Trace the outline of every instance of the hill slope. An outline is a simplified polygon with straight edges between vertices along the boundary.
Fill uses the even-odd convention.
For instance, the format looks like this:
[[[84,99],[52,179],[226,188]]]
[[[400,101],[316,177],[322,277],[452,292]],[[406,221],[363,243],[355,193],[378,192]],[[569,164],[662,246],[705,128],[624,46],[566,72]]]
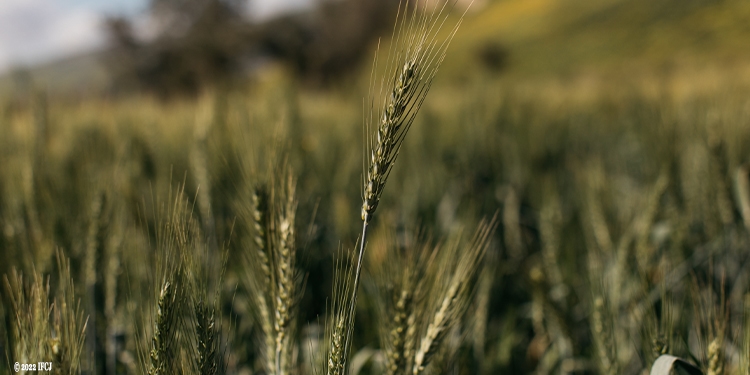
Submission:
[[[564,75],[584,71],[610,71],[633,65],[662,69],[679,64],[717,64],[750,61],[750,50],[747,46],[750,36],[750,3],[735,1],[697,0],[584,0],[574,1],[552,0],[494,0],[468,14],[452,46],[440,77],[445,80],[462,79],[476,70],[466,68],[481,64],[483,51],[495,50],[506,74],[519,77]],[[100,53],[92,53],[28,69],[34,85],[52,92],[62,93],[103,90],[108,81],[106,70],[99,60]],[[0,78],[0,94],[11,92],[19,87],[11,73]]]

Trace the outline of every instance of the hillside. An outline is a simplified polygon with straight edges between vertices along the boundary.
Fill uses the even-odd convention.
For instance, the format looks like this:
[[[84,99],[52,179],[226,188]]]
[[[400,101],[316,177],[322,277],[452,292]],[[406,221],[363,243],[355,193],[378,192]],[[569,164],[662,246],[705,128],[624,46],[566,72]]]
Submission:
[[[0,77],[0,95],[4,96],[15,91],[28,89],[29,78],[35,88],[41,89],[53,94],[70,94],[83,95],[101,90],[108,81],[107,71],[101,60],[101,52],[92,52],[83,55],[73,56],[46,64],[19,69],[12,70]]]
[[[684,1],[674,0],[661,1],[635,0],[585,1],[572,2],[549,0],[533,0],[529,1],[510,0],[497,2],[468,20],[457,38],[457,45],[471,48],[491,40],[506,45],[510,51],[513,71],[524,73],[563,72],[582,67],[609,67],[635,61],[656,64],[687,58],[702,62],[736,58],[746,58],[749,54],[745,46],[750,35],[750,5],[744,2],[697,0]]]
[[[441,80],[464,80],[483,69],[465,69],[466,66],[496,64],[485,71],[502,71],[504,75],[521,79],[570,76],[583,73],[620,74],[637,72],[662,73],[678,68],[702,69],[708,67],[726,70],[727,66],[744,71],[744,62],[750,59],[750,49],[746,48],[750,35],[750,4],[736,1],[692,0],[669,0],[656,2],[645,0],[564,1],[560,0],[495,0],[486,3],[469,12],[451,48],[452,52],[444,65]],[[106,69],[100,61],[100,53],[89,53],[27,69],[35,85],[54,93],[97,92],[107,85],[108,79]],[[13,72],[0,77],[0,94],[6,94],[18,87]]]

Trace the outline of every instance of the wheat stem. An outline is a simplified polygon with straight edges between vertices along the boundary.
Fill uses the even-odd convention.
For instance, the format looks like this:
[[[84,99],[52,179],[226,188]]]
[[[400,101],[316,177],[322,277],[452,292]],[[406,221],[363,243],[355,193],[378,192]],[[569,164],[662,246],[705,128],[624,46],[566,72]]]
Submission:
[[[363,225],[360,244],[358,253],[357,262],[352,291],[352,294],[349,305],[348,320],[349,318],[348,327],[349,327],[345,343],[345,349],[349,348],[351,336],[351,332],[353,331],[355,311],[357,300],[357,294],[360,278],[365,247],[365,243],[368,225],[367,221],[363,221]]]

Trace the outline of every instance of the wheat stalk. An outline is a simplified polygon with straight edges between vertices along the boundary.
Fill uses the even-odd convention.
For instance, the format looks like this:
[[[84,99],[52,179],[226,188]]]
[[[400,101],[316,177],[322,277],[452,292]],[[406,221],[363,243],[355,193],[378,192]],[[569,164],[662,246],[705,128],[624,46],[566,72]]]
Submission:
[[[750,165],[744,164],[736,169],[734,181],[735,193],[737,204],[737,208],[740,213],[741,217],[746,228],[750,230]]]
[[[13,268],[10,275],[5,275],[5,286],[8,293],[12,324],[10,328],[15,344],[11,349],[12,360],[23,363],[34,363],[40,360],[52,360],[55,373],[68,375],[80,373],[81,362],[80,361],[86,325],[80,305],[76,299],[69,261],[58,248],[56,254],[59,286],[53,303],[50,304],[49,281],[36,272],[32,273],[32,282],[27,288],[22,275]]]
[[[254,251],[245,253],[244,261],[246,266],[243,280],[253,303],[252,309],[261,328],[263,337],[264,367],[270,374],[287,374],[294,366],[294,357],[295,343],[293,339],[296,328],[296,320],[298,304],[302,291],[300,272],[296,264],[297,251],[295,226],[297,205],[295,182],[287,165],[284,162],[277,176],[271,175],[268,183],[257,183],[251,193],[251,198],[240,203],[240,212],[250,230]],[[246,206],[246,201],[252,203]]]
[[[88,319],[84,319],[83,312],[80,307],[80,302],[75,299],[75,290],[71,271],[70,260],[65,257],[59,248],[56,253],[59,275],[59,289],[54,308],[54,316],[53,325],[55,337],[51,338],[50,344],[53,357],[53,368],[59,374],[75,374],[80,373],[80,359],[83,348],[86,328]]]
[[[474,299],[474,310],[473,321],[471,327],[473,332],[472,345],[476,361],[479,365],[479,372],[483,373],[485,350],[486,335],[489,317],[492,286],[496,276],[495,274],[497,263],[498,265],[496,252],[489,252],[485,258],[485,262],[480,267],[478,279],[477,293]]]
[[[295,214],[297,205],[295,195],[294,181],[289,173],[284,182],[282,197],[286,198],[282,204],[277,215],[277,237],[274,245],[275,269],[276,273],[274,295],[275,321],[274,319],[276,375],[288,373],[290,365],[289,361],[294,345],[291,336],[293,320],[295,318],[297,303],[299,298],[298,277],[298,272],[295,267],[296,250],[295,239]]]
[[[347,352],[346,341],[351,329],[347,298],[348,298],[352,284],[352,269],[350,259],[345,256],[343,251],[341,251],[334,264],[334,278],[332,302],[330,309],[332,312],[332,317],[326,328],[327,342],[325,354],[325,366],[327,375],[344,375],[346,370],[347,356]]]
[[[445,20],[444,11],[445,5],[436,12],[418,14],[417,10],[409,10],[408,2],[404,4],[403,15],[398,16],[394,27],[393,46],[403,45],[403,50],[396,50],[392,45],[387,64],[387,74],[392,74],[388,81],[381,80],[378,93],[381,106],[376,120],[372,114],[376,99],[371,99],[370,111],[365,120],[365,130],[367,137],[364,156],[369,162],[363,182],[363,201],[361,215],[363,222],[369,223],[379,203],[383,190],[407,133],[428,92],[437,71],[444,58],[448,46],[461,22],[460,20],[446,39],[439,43],[436,35]],[[371,83],[371,96],[375,90],[374,74],[377,66],[376,56]],[[377,121],[377,128],[373,131],[374,121]],[[390,93],[383,98],[384,90]]]
[[[594,298],[592,315],[591,320],[592,328],[592,332],[597,351],[601,373],[610,375],[619,374],[619,368],[617,360],[615,339],[612,330],[612,321],[608,312],[608,306],[603,297],[598,296]]]
[[[746,294],[744,297],[743,306],[743,315],[742,319],[744,326],[741,332],[742,336],[740,344],[740,359],[739,364],[740,372],[750,373],[750,294]]]
[[[435,257],[437,248],[427,239],[418,233],[412,237],[418,240],[408,240],[403,243],[398,243],[391,241],[380,251],[386,254],[386,261],[375,270],[379,289],[383,292],[380,296],[381,301],[379,310],[381,323],[380,328],[381,343],[385,352],[386,374],[392,375],[403,374],[410,365],[416,343],[416,322],[421,310],[420,303],[424,300],[425,286],[429,282],[427,272],[431,267]]]
[[[192,361],[186,361],[182,359],[185,328],[186,301],[190,295],[188,280],[192,279],[190,263],[192,262],[192,252],[199,240],[199,228],[191,214],[191,210],[185,198],[183,184],[174,192],[170,190],[166,215],[162,217],[156,231],[155,277],[152,281],[154,288],[152,298],[156,309],[149,316],[151,329],[148,342],[144,342],[139,353],[144,372],[150,375],[178,373],[185,370],[185,366],[192,365]]]
[[[217,315],[220,293],[219,287],[222,283],[227,257],[225,252],[220,258],[212,251],[209,244],[202,243],[195,247],[194,252],[187,251],[183,253],[185,267],[191,274],[186,279],[189,283],[189,293],[192,304],[193,332],[193,340],[195,344],[192,358],[195,364],[194,370],[200,375],[214,375],[224,373],[225,369],[225,364],[221,348],[221,314]]]
[[[32,272],[32,282],[27,288],[22,274],[13,268],[10,276],[5,274],[5,285],[9,299],[12,315],[12,334],[15,344],[12,350],[13,360],[22,363],[34,363],[40,358],[52,358],[51,353],[55,341],[50,341],[52,337],[49,322],[50,313],[49,294],[49,280],[45,281],[43,277],[36,272]]]
[[[713,292],[709,289],[700,300],[702,304],[700,314],[707,328],[708,338],[708,343],[705,348],[707,358],[706,375],[724,375],[725,371],[725,357],[724,352],[725,336],[728,324],[728,316],[729,312],[724,291],[724,282],[722,279],[721,288],[718,304],[713,301]]]
[[[706,375],[723,375],[724,371],[723,338],[718,336],[713,338],[710,342],[708,346],[708,365]]]
[[[257,248],[257,255],[259,260],[263,278],[263,286],[270,289],[271,281],[270,261],[268,256],[269,242],[267,233],[269,229],[269,225],[268,221],[270,215],[267,189],[263,185],[259,185],[254,189],[252,197],[252,213],[253,227],[254,231],[253,236],[254,242]]]
[[[179,315],[179,310],[178,306],[179,300],[175,285],[169,281],[165,281],[161,289],[157,304],[157,310],[155,315],[154,330],[151,342],[151,349],[149,353],[150,361],[150,366],[148,370],[149,375],[167,374],[173,372],[177,367],[177,344],[177,330]]]
[[[249,254],[244,258],[246,269],[251,271],[245,273],[246,286],[255,305],[256,318],[261,327],[264,339],[264,366],[269,372],[276,368],[275,334],[273,304],[270,294],[275,285],[275,272],[272,272],[272,252],[273,222],[271,197],[265,184],[258,183],[253,189],[251,199],[252,205],[246,215],[252,229],[251,234],[255,251],[253,256]]]
[[[423,374],[431,361],[439,351],[444,339],[454,325],[458,323],[469,304],[472,280],[479,269],[479,263],[483,257],[489,244],[490,237],[496,226],[496,217],[489,221],[482,221],[469,245],[461,248],[458,243],[454,244],[449,254],[456,254],[455,266],[450,273],[448,286],[438,293],[435,293],[441,289],[433,290],[431,294],[438,296],[438,303],[436,311],[432,314],[426,330],[420,340],[413,362],[411,373],[417,375]],[[453,256],[448,256],[446,265],[437,268],[438,272],[444,272],[452,269],[440,270],[444,267],[450,267],[454,261]],[[436,277],[438,283],[441,277]]]
[[[404,288],[401,292],[394,306],[392,327],[390,330],[388,340],[389,345],[386,348],[387,374],[392,375],[399,373],[399,370],[405,367],[406,358],[403,354],[406,342],[406,334],[408,330],[408,320],[411,313],[411,307],[413,295],[408,288]]]
[[[202,300],[198,300],[194,306],[194,310],[196,322],[195,327],[197,339],[198,351],[197,365],[199,374],[204,375],[215,375],[219,372],[218,343],[218,333],[215,318],[215,308]]]
[[[355,309],[367,236],[367,228],[379,204],[384,188],[406,136],[428,92],[437,71],[445,56],[447,49],[461,22],[458,22],[445,39],[438,40],[438,34],[447,17],[446,7],[447,3],[431,12],[421,12],[409,8],[409,2],[400,3],[393,32],[392,44],[386,65],[386,76],[382,77],[376,90],[375,74],[377,67],[377,53],[373,66],[370,88],[370,104],[364,120],[365,142],[363,161],[364,166],[361,216],[362,228],[351,294],[347,324],[349,333],[354,323]],[[350,333],[344,342],[344,354],[348,351],[350,340]],[[375,107],[378,111],[375,117]]]

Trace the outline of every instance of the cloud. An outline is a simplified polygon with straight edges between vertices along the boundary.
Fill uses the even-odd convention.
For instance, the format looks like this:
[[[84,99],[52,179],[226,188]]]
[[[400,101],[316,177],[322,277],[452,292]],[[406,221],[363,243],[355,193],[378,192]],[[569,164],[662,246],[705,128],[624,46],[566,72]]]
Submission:
[[[92,49],[102,45],[104,40],[101,30],[101,15],[93,9],[82,7],[65,7],[57,1],[37,0],[1,0],[0,5],[0,71],[4,71],[17,65],[31,65]]]
[[[289,10],[302,9],[313,5],[314,1],[312,0],[252,0],[250,3],[250,10],[252,18],[260,19],[270,17]]]

